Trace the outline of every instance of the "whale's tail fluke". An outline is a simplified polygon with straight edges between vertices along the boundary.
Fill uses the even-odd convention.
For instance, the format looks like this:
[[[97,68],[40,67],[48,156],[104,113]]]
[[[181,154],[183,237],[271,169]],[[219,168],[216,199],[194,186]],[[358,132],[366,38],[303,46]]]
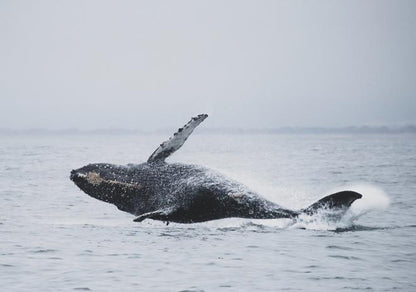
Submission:
[[[315,214],[322,210],[337,211],[346,211],[351,205],[355,200],[362,198],[362,195],[356,192],[352,191],[342,191],[327,196],[323,198],[306,208],[301,210],[300,214],[314,215]]]

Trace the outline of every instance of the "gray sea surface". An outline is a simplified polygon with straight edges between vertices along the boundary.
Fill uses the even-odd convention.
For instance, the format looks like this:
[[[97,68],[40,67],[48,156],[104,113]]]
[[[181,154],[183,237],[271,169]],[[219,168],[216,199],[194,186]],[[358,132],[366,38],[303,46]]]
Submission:
[[[92,162],[123,164],[143,162],[167,136],[161,135],[0,135],[0,291],[69,291],[73,290],[110,291],[348,291],[354,290],[385,291],[416,291],[416,134],[365,135],[193,135],[168,161],[204,165],[234,179],[285,207],[296,209],[304,207],[326,195],[339,190],[349,189],[361,192],[365,196],[353,204],[343,220],[334,223],[321,218],[266,220],[253,220],[233,218],[195,224],[170,224],[149,220],[139,223],[133,222],[134,216],[120,211],[114,206],[94,199],[79,190],[69,179],[70,171]]]

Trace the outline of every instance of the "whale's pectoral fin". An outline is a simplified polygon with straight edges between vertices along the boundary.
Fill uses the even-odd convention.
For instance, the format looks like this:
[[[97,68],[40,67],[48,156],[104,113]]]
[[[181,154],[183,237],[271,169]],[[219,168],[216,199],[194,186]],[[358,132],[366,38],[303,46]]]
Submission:
[[[179,128],[177,132],[174,133],[174,135],[160,145],[152,154],[147,161],[149,163],[159,161],[163,161],[170,155],[181,147],[193,131],[201,122],[205,120],[209,116],[206,114],[201,114],[196,117],[194,117],[185,125],[181,128]]]
[[[146,219],[151,219],[165,221],[169,221],[169,216],[172,212],[173,210],[172,208],[168,208],[166,209],[162,209],[151,212],[146,213],[142,214],[133,220],[135,222],[141,222]]]
[[[362,195],[356,192],[352,191],[342,191],[337,193],[327,196],[321,199],[315,203],[304,209],[300,212],[310,215],[316,214],[319,210],[327,209],[328,210],[344,210],[348,209],[355,200],[362,198]]]

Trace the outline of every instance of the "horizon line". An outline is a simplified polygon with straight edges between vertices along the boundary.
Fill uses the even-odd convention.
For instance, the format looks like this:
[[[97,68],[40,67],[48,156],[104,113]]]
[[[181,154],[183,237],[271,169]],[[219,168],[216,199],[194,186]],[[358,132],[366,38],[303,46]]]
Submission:
[[[201,128],[196,132],[200,134],[389,134],[412,133],[416,133],[416,125],[396,126],[373,126],[363,125],[361,126],[331,127],[299,126],[289,126],[273,128],[245,128],[229,127],[207,128]],[[162,134],[171,133],[173,129],[165,128],[150,130],[133,129],[109,127],[110,128],[103,128],[89,129],[85,130],[77,128],[49,129],[51,128],[25,128],[21,129],[7,128],[0,128],[0,135],[81,135],[86,134],[101,135],[141,135]]]

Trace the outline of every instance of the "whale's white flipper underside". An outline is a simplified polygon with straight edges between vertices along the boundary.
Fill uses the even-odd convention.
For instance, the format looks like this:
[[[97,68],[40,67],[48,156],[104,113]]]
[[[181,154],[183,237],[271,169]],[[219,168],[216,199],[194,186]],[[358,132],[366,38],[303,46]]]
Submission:
[[[194,117],[185,125],[183,127],[178,129],[178,131],[174,133],[174,135],[160,145],[152,154],[147,161],[149,163],[159,161],[163,161],[170,155],[179,149],[184,143],[193,131],[201,122],[205,120],[209,116],[206,114],[201,114],[196,117]]]
[[[169,215],[171,215],[175,210],[175,208],[171,207],[170,208],[166,208],[157,210],[152,212],[145,213],[140,215],[133,220],[135,222],[141,222],[146,219],[152,219],[157,220],[168,221]]]

